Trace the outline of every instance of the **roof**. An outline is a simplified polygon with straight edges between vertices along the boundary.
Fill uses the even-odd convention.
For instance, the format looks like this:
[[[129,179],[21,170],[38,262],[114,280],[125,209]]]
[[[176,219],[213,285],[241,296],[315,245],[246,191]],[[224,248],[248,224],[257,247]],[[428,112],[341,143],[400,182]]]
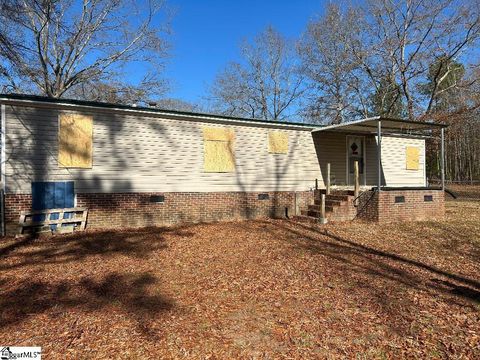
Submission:
[[[263,119],[237,117],[208,113],[180,111],[155,108],[151,107],[142,107],[102,102],[78,100],[74,99],[58,99],[35,95],[17,94],[0,94],[0,101],[8,101],[17,103],[36,104],[50,104],[63,107],[70,107],[93,108],[115,111],[124,111],[138,113],[149,113],[172,118],[218,122],[237,123],[241,123],[273,127],[284,127],[308,130],[313,132],[326,131],[348,132],[355,133],[372,134],[376,133],[378,121],[381,121],[382,132],[417,134],[423,131],[446,127],[449,125],[438,123],[411,121],[400,119],[384,117],[379,116],[338,124],[328,126],[316,124],[286,121],[261,120]]]
[[[298,122],[265,120],[253,118],[247,118],[221,115],[209,113],[193,112],[171,110],[148,107],[126,105],[111,103],[70,99],[58,99],[35,95],[15,94],[0,94],[0,102],[3,100],[25,103],[36,104],[52,104],[60,106],[81,107],[105,109],[115,111],[124,111],[140,113],[151,113],[169,117],[180,118],[194,118],[200,120],[205,120],[238,123],[238,122],[277,127],[288,127],[303,128],[306,130],[323,127],[325,125],[302,123]]]
[[[423,132],[448,127],[446,124],[429,122],[412,121],[394,118],[382,117],[379,116],[370,118],[333,125],[325,126],[321,128],[312,130],[312,132],[326,131],[347,132],[367,134],[376,134],[378,123],[381,122],[381,127],[382,133],[398,133],[417,134],[421,135]]]

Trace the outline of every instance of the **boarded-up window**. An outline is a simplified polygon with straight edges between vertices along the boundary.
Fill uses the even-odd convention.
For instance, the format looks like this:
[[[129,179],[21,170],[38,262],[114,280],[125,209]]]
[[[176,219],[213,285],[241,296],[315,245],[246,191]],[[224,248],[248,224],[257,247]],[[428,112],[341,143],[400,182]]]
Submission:
[[[269,153],[280,154],[284,154],[288,153],[288,134],[284,132],[272,131],[271,130],[268,134],[268,149]]]
[[[203,128],[204,144],[204,172],[235,172],[234,140],[235,135],[233,130],[221,128]]]
[[[421,148],[407,146],[406,149],[406,169],[409,170],[417,170],[419,169],[420,149]]]
[[[75,114],[59,114],[59,120],[58,153],[58,161],[59,167],[72,168],[92,168],[93,146],[93,118],[90,116]]]

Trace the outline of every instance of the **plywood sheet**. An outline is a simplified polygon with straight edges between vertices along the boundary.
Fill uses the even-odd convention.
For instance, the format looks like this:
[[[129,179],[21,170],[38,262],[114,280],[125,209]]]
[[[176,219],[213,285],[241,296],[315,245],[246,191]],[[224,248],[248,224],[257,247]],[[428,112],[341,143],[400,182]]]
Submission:
[[[270,131],[268,134],[268,149],[269,153],[281,154],[285,154],[288,153],[288,134],[284,132],[274,131]]]
[[[92,168],[93,160],[93,117],[77,114],[59,114],[58,151],[58,163],[59,167],[70,168]]]
[[[204,140],[207,141],[207,140],[212,141],[227,141],[231,142],[234,141],[235,135],[234,130],[226,128],[222,128],[204,127],[203,130]]]
[[[419,170],[419,168],[420,148],[416,147],[408,146],[406,148],[406,169],[409,170]]]
[[[231,172],[235,171],[235,159],[233,149],[231,145],[233,143],[226,141],[204,141],[204,168],[205,172]]]

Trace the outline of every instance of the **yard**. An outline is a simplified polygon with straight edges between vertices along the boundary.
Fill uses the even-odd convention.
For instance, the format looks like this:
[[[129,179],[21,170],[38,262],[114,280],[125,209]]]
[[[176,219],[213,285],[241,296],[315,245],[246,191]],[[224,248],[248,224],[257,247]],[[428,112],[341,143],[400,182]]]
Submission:
[[[0,344],[42,346],[46,359],[85,358],[257,358],[304,358],[321,357],[374,358],[431,357],[480,358],[480,202],[447,202],[447,221],[383,225],[355,223],[319,227],[306,223],[295,223],[285,220],[252,221],[193,225],[183,227],[114,232],[99,232],[22,241],[10,239],[0,244]]]

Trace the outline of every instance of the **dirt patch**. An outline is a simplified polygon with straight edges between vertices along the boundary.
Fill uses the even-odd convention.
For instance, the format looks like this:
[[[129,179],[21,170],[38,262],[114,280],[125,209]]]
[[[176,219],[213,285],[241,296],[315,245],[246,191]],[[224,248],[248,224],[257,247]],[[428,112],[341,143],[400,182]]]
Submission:
[[[357,357],[364,358],[433,357],[480,358],[480,204],[473,202],[448,202],[446,221],[381,225],[356,222],[322,227],[282,220],[250,221],[135,230],[94,232],[27,241],[7,239],[0,244],[0,300],[2,344],[42,346],[46,358],[233,358],[280,358]]]

